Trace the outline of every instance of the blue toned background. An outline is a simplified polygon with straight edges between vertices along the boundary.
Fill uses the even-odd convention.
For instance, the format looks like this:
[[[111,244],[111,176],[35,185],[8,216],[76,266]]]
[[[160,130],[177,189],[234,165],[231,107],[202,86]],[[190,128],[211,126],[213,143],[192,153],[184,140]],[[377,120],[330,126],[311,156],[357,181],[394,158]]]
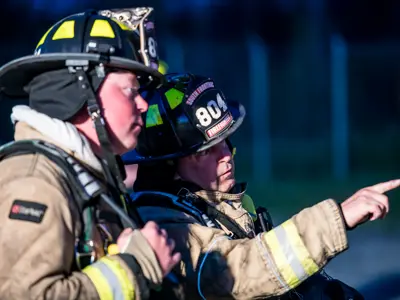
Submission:
[[[189,71],[210,76],[225,90],[226,96],[242,101],[248,112],[244,125],[232,139],[237,147],[238,178],[250,181],[250,193],[257,204],[268,206],[277,224],[304,207],[330,197],[341,201],[362,187],[399,176],[400,160],[400,1],[322,0],[152,0],[145,1],[99,0],[15,0],[2,3],[0,34],[0,63],[31,53],[40,38],[53,23],[64,16],[90,8],[114,8],[144,5],[155,7],[156,26],[161,56],[169,65],[169,71]],[[392,209],[386,220],[367,224],[349,234],[351,248],[329,264],[327,270],[333,276],[344,280],[364,292],[367,299],[400,299],[400,258],[400,228],[400,190],[388,193],[392,200]],[[8,117],[13,104],[3,99],[0,103],[1,142],[12,140],[12,127]]]

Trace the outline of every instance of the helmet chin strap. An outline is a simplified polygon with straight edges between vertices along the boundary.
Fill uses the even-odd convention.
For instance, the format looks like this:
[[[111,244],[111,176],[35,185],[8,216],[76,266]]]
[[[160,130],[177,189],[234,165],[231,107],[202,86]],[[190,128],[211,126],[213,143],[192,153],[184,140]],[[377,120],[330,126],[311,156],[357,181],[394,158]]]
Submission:
[[[93,122],[95,126],[96,132],[99,140],[103,158],[107,164],[108,169],[116,180],[113,185],[117,187],[122,191],[125,192],[125,187],[123,183],[122,175],[119,169],[116,157],[113,152],[112,146],[105,126],[105,121],[102,115],[98,100],[86,72],[81,69],[76,71],[76,75],[79,81],[82,92],[82,96],[86,98],[87,103],[87,107],[88,113]],[[104,80],[105,77],[104,72],[96,72],[98,77]],[[101,64],[95,68],[105,69],[104,68]]]
[[[79,82],[82,97],[86,99],[88,113],[94,124],[99,141],[102,154],[102,163],[106,181],[113,198],[116,201],[120,200],[120,205],[123,209],[123,213],[114,203],[108,203],[120,216],[122,225],[127,228],[131,227],[134,229],[141,227],[143,222],[142,221],[136,210],[131,209],[128,211],[126,204],[129,198],[126,188],[123,182],[123,176],[120,167],[121,165],[113,151],[112,147],[101,111],[98,99],[87,74],[88,69],[88,65],[84,66],[75,66],[73,67],[69,67],[70,71],[76,75]],[[105,78],[106,74],[103,63],[99,63],[96,67],[96,74],[102,82]],[[128,215],[135,220],[126,221],[129,220]]]

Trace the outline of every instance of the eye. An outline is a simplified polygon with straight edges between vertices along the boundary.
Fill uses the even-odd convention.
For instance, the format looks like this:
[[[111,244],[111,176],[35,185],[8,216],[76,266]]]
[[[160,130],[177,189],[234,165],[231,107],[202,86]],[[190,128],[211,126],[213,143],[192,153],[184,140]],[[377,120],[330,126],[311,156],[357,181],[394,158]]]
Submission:
[[[130,95],[133,96],[137,96],[139,93],[139,89],[135,87],[134,88],[130,87],[128,88],[127,88]]]
[[[205,156],[209,154],[210,152],[210,148],[207,149],[202,151],[196,154],[199,156]]]

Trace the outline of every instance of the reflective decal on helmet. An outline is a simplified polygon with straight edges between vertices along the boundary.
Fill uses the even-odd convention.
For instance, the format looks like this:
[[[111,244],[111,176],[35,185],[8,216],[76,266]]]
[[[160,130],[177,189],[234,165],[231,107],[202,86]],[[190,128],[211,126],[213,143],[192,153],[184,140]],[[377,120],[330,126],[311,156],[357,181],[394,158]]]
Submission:
[[[199,96],[199,95],[208,89],[213,88],[214,88],[214,82],[210,81],[208,81],[204,83],[197,88],[196,89],[188,98],[186,102],[187,105],[192,105],[194,102]]]
[[[72,40],[78,43],[77,39],[81,33],[76,31],[80,30],[78,24],[75,19],[79,16],[84,16],[81,14],[75,14],[64,19],[60,21],[50,28],[43,36],[40,40],[35,49],[34,54],[39,55],[43,53],[43,48],[51,48],[51,41],[68,40]],[[100,38],[115,39],[118,34],[114,30],[112,25],[109,21],[113,22],[118,23],[116,20],[112,20],[103,18],[105,19],[96,19],[91,26],[89,34],[90,37],[95,38]],[[73,49],[75,46],[69,46]],[[87,44],[93,43],[92,41]],[[69,47],[65,47],[66,50]]]
[[[158,70],[159,66],[158,47],[156,38],[154,22],[146,20],[148,21],[143,25],[145,29],[145,35],[147,39],[147,53],[149,54],[150,66]]]
[[[146,128],[164,124],[160,113],[158,104],[153,104],[148,107],[148,109],[146,117]]]
[[[118,19],[114,18],[112,18],[119,26],[121,29],[126,31],[133,30],[133,29],[129,27],[129,26],[124,23],[120,22]]]
[[[208,139],[215,137],[217,134],[222,132],[231,125],[231,123],[233,120],[232,116],[228,109],[228,107],[219,90],[211,89],[212,90],[207,90],[201,94],[193,105],[194,111],[194,116],[197,122],[196,123],[197,128],[199,128]]]
[[[208,137],[211,138],[213,137],[225,129],[228,128],[232,120],[232,118],[231,114],[227,114],[222,121],[217,124],[211,128],[207,130],[206,131]]]
[[[158,70],[161,74],[165,75],[167,72],[169,68],[168,64],[164,61],[163,60],[159,60],[159,63]]]
[[[180,103],[181,105],[184,95],[184,93],[174,88],[172,88],[166,92],[165,95],[169,104],[170,108],[172,109],[176,108]]]
[[[52,37],[52,40],[67,39],[69,39],[74,38],[75,34],[75,21],[73,20],[68,20],[70,21],[66,21],[61,24]]]
[[[90,36],[93,37],[111,38],[115,38],[115,34],[108,20],[104,20],[98,19],[99,20],[95,20],[92,28],[90,32]]]
[[[35,54],[36,52],[40,46],[44,43],[47,37],[50,32],[54,27],[55,25],[51,27],[50,27],[47,31],[42,37],[37,45],[35,49]]]

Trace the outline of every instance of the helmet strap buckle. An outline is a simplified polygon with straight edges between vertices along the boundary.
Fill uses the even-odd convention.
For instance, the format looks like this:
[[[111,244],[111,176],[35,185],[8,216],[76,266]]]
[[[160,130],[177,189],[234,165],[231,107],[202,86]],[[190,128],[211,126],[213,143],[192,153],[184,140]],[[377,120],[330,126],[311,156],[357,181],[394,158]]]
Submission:
[[[87,106],[87,110],[90,117],[93,121],[101,117],[101,112],[99,107],[96,102],[96,104],[88,104]]]
[[[91,41],[87,44],[86,49],[86,53],[99,54],[100,56],[99,61],[102,62],[107,62],[109,61],[109,57],[114,54],[116,50],[114,46],[107,44],[98,43],[93,41]]]
[[[97,77],[99,78],[103,78],[107,75],[106,74],[105,68],[103,63],[101,63],[95,67]]]
[[[70,73],[73,74],[77,72],[79,70],[83,70],[85,73],[89,68],[89,61],[87,60],[66,60],[66,66],[67,66]]]

